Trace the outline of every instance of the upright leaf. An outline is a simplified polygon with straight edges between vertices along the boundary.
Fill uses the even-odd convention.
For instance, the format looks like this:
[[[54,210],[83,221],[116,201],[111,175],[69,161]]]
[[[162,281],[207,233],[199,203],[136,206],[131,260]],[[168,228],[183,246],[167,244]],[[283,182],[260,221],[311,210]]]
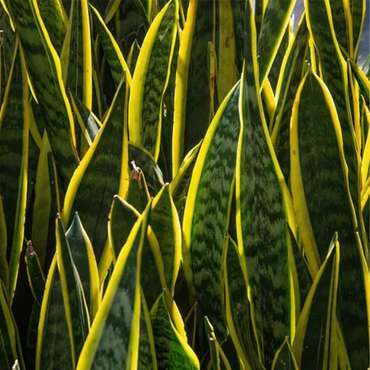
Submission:
[[[294,326],[289,324],[295,312],[294,294],[291,294],[291,274],[295,267],[288,234],[287,223],[295,230],[294,215],[288,190],[276,158],[269,135],[262,108],[257,70],[256,39],[254,18],[250,2],[248,2],[246,11],[245,34],[245,65],[241,88],[240,103],[241,130],[239,139],[236,172],[236,221],[238,244],[242,257],[244,274],[247,278],[248,290],[251,303],[252,324],[256,334],[258,354],[263,365],[268,368],[272,364],[275,353],[286,337],[294,333]]]
[[[60,55],[62,48],[66,32],[66,25],[67,21],[63,16],[63,12],[59,2],[59,0],[38,0],[38,4],[42,20],[43,20],[46,29],[50,37],[52,44],[56,50],[59,56]]]
[[[194,353],[183,337],[179,334],[171,320],[165,301],[164,294],[161,294],[151,311],[151,319],[155,343],[155,347],[157,355],[158,370],[193,370],[200,369],[199,361]]]
[[[136,369],[137,365],[139,349],[140,318],[141,302],[140,283],[141,255],[147,230],[147,224],[151,205],[150,202],[143,215],[137,220],[123,249],[118,259],[99,310],[95,319],[79,360],[77,369],[81,370],[106,368],[114,370],[119,368]]]
[[[204,137],[210,122],[209,116],[211,100],[209,89],[209,77],[207,65],[207,60],[208,56],[207,47],[208,43],[213,41],[214,13],[214,0],[208,1],[202,1],[190,0],[185,27],[181,39],[176,76],[175,104],[174,119],[173,144],[173,177],[178,171],[185,154],[191,149]]]
[[[322,264],[326,257],[326,243],[334,232],[338,232],[341,243],[341,267],[339,275],[338,315],[352,367],[357,368],[366,367],[369,360],[369,329],[366,325],[368,319],[362,314],[368,307],[362,267],[362,249],[358,244],[354,231],[353,220],[354,211],[349,202],[348,174],[345,162],[341,129],[333,101],[327,88],[318,76],[309,72],[302,81],[297,94],[293,109],[291,132],[291,175],[293,200],[301,237],[305,251],[312,251]],[[310,258],[309,265],[313,278],[316,274],[312,270]]]
[[[19,41],[17,41],[16,49],[13,57],[13,61],[0,113],[0,193],[2,197],[3,209],[5,217],[7,239],[7,244],[6,251],[9,262],[9,295],[12,300],[15,289],[17,280],[20,253],[23,245],[24,231],[24,221],[26,209],[27,185],[28,154],[29,132],[29,94],[26,69],[23,53],[19,47]]]
[[[276,0],[274,1],[268,1],[261,25],[261,29],[258,38],[257,52],[259,67],[259,78],[260,86],[262,87],[265,79],[267,76],[270,70],[289,22],[290,18],[295,2],[294,0]]]
[[[72,345],[70,336],[64,307],[62,289],[59,273],[57,267],[57,260],[55,256],[50,267],[46,283],[42,304],[38,329],[36,359],[36,370],[74,370],[72,355]]]
[[[238,83],[229,94],[220,107],[208,130],[197,159],[190,184],[184,215],[183,232],[183,263],[185,275],[191,292],[205,315],[209,317],[215,328],[216,334],[222,341],[226,335],[222,299],[221,274],[223,242],[225,233],[228,228],[235,173],[236,154],[240,125],[238,108],[240,92],[240,83]]]
[[[22,46],[24,50],[28,73],[38,100],[45,123],[54,157],[55,157],[62,182],[61,186],[65,190],[76,166],[77,162],[75,152],[75,142],[73,117],[62,80],[60,62],[41,17],[37,0],[15,0],[11,2],[10,11],[16,27]]]
[[[71,213],[78,212],[85,229],[91,240],[97,261],[100,260],[107,238],[106,222],[113,196],[119,192],[121,186],[126,186],[128,176],[127,149],[127,132],[124,127],[124,108],[126,89],[123,80],[117,91],[104,123],[92,145],[74,174],[67,191],[62,216],[64,224],[69,225]],[[99,203],[95,205],[94,199],[98,199]]]
[[[177,33],[178,5],[177,0],[171,0],[167,4],[156,17],[149,30],[144,40],[138,59],[133,78],[132,86],[130,94],[129,111],[129,122],[130,140],[148,150],[154,157],[157,161],[159,155],[162,123],[162,115],[163,97],[169,80],[169,76],[171,69],[171,64]]]
[[[287,337],[283,344],[277,352],[272,366],[272,370],[299,370],[297,363],[293,354],[291,346],[290,346],[288,338]]]
[[[91,322],[92,322],[98,310],[100,301],[99,296],[99,281],[98,270],[94,253],[90,240],[84,229],[77,212],[74,216],[72,223],[66,234],[66,236],[70,249],[73,262],[77,270],[84,294]]]
[[[59,273],[61,282],[66,318],[72,346],[72,360],[75,367],[84,343],[88,334],[90,324],[84,294],[78,273],[74,264],[71,252],[60,217],[58,216],[56,220],[56,253]]]
[[[157,239],[165,268],[164,273],[167,285],[170,289],[170,293],[174,295],[175,284],[180,266],[181,254],[181,228],[178,216],[172,197],[171,197],[169,185],[167,183],[153,201],[153,209],[151,214],[150,225]]]
[[[298,323],[297,332],[294,341],[293,350],[299,369],[311,369],[314,367],[322,369],[338,369],[338,359],[337,324],[336,313],[339,266],[339,246],[337,234],[333,239],[329,248],[328,256],[327,256],[315,278],[313,285],[308,296]]]

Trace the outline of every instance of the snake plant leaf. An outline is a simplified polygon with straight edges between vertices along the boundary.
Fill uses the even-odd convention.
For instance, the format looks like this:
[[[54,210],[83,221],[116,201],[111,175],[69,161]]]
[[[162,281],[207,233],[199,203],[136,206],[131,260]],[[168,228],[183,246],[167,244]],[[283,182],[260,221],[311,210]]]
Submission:
[[[51,264],[46,282],[44,295],[42,303],[38,331],[36,357],[36,370],[74,370],[72,355],[72,345],[64,307],[61,281],[57,266],[57,260],[55,256]]]
[[[142,253],[141,284],[143,290],[149,307],[151,308],[155,302],[162,289],[169,290],[165,281],[163,260],[158,242],[150,227],[145,241]],[[130,232],[140,214],[136,208],[119,197],[115,195],[108,223],[108,228],[109,242],[111,247],[113,263],[115,265],[117,259],[122,249],[126,242]]]
[[[133,1],[136,6],[147,29],[148,29],[151,23],[152,13],[151,15],[152,9],[152,1],[148,0],[133,0]],[[153,11],[155,11],[154,8]]]
[[[0,290],[0,330],[1,334],[0,349],[0,362],[1,366],[5,366],[4,369],[11,369],[14,363],[18,358],[16,339],[16,327],[14,326],[14,322],[12,318],[12,315],[3,285],[1,283]]]
[[[214,328],[209,321],[206,315],[204,319],[205,325],[205,330],[207,337],[210,349],[211,360],[212,370],[222,370],[221,369],[231,370],[231,366],[222,349],[218,341],[214,332]]]
[[[293,346],[293,352],[296,359],[299,369],[311,369],[314,367],[325,369],[338,369],[337,321],[336,317],[340,251],[339,248],[338,236],[335,235],[330,245],[328,254],[315,278],[298,323],[297,330]]]
[[[297,321],[299,319],[300,313],[306,300],[307,296],[312,285],[312,278],[306,261],[300,249],[297,241],[292,231],[289,226],[288,231],[289,229],[290,238],[292,242],[292,246],[295,262],[297,272],[297,276],[299,288],[299,295],[296,299],[296,303],[298,312],[296,319]]]
[[[133,169],[130,176],[128,190],[126,198],[128,203],[130,204],[140,213],[146,208],[148,201],[149,203],[150,196],[145,176],[142,170],[133,163]]]
[[[12,300],[16,285],[18,273],[19,259],[23,243],[24,231],[24,221],[26,209],[27,187],[28,154],[29,134],[29,94],[24,56],[19,46],[19,41],[17,41],[16,50],[13,57],[13,62],[3,102],[0,113],[0,194],[2,195],[3,211],[5,216],[7,239],[7,256],[9,263],[9,294]]]
[[[158,195],[153,199],[153,207],[150,220],[150,225],[155,235],[159,245],[163,261],[165,268],[164,273],[167,285],[172,295],[174,295],[175,285],[180,266],[181,254],[181,226],[175,205],[171,196],[169,184],[166,184]]]
[[[138,167],[144,172],[146,181],[147,181],[148,189],[152,196],[157,195],[162,188],[164,184],[163,175],[160,168],[156,163],[154,157],[147,151],[143,148],[129,141],[129,161],[131,164],[133,160]]]
[[[157,356],[158,370],[199,370],[200,367],[198,359],[193,351],[176,329],[171,320],[166,303],[164,293],[162,293],[153,307],[150,313]]]
[[[69,226],[71,213],[78,212],[85,229],[91,240],[97,261],[100,260],[107,238],[106,222],[101,222],[102,219],[107,219],[113,196],[119,192],[120,186],[127,184],[128,172],[128,166],[126,153],[127,147],[127,132],[124,128],[124,108],[126,91],[123,79],[114,98],[104,123],[93,143],[74,174],[67,191],[62,215],[63,223]],[[99,205],[90,201],[92,199],[99,199]]]
[[[305,61],[305,56],[307,48],[309,35],[304,13],[296,29],[291,45],[288,49],[282,65],[277,88],[276,95],[277,102],[274,116],[270,122],[270,127],[273,126],[272,140],[276,149],[279,163],[285,178],[288,182],[290,171],[290,147],[289,149],[290,121],[294,100],[301,80]]]
[[[276,93],[276,90],[281,71],[282,65],[286,54],[289,49],[290,43],[292,40],[292,32],[293,34],[292,25],[293,22],[291,18],[286,29],[283,37],[270,70],[268,75],[268,79],[270,82],[272,88]]]
[[[0,49],[1,67],[1,98],[0,102],[2,103],[3,101],[7,83],[9,78],[9,74],[12,66],[14,53],[16,45],[16,35],[12,28],[11,23],[10,17],[1,4],[0,9],[0,27],[3,31],[1,34],[1,45]]]
[[[345,62],[339,47],[338,42],[335,36],[333,23],[331,17],[329,0],[317,2],[312,0],[305,0],[306,13],[308,26],[310,33],[314,41],[320,60],[320,66],[322,73],[323,79],[329,90],[333,98],[341,126],[343,138],[344,151],[349,173],[350,192],[357,212],[358,191],[357,187],[358,175],[358,163],[357,154],[355,151],[355,136],[353,124],[349,119],[347,110],[348,94],[349,87]]]
[[[369,79],[365,74],[358,66],[354,61],[353,59],[349,59],[349,62],[360,87],[361,93],[365,99],[368,107],[370,103],[370,83]]]
[[[235,37],[236,59],[235,61],[237,68],[238,75],[240,76],[242,69],[244,57],[244,39],[243,35],[244,27],[244,22],[245,0],[242,1],[238,0],[231,0],[230,2],[231,4],[233,20],[234,32]],[[261,0],[257,0],[257,4],[258,2]]]
[[[118,87],[120,83],[123,75],[125,75],[128,86],[131,86],[132,78],[129,69],[120,49],[118,45],[113,36],[107,27],[98,11],[90,4],[91,11],[94,21],[94,25],[99,36],[99,39],[105,53],[106,58],[112,74],[113,79],[115,83],[116,87]]]
[[[193,171],[199,152],[200,147],[202,142],[200,142],[187,154],[182,163],[177,174],[170,184],[170,188],[171,194],[177,210],[180,220],[181,224],[182,224],[185,205],[188,191]]]
[[[66,233],[66,237],[69,245],[73,262],[77,270],[86,301],[90,319],[92,322],[98,310],[100,302],[99,295],[99,280],[98,269],[93,249],[91,243],[78,215],[78,212],[74,216],[71,226]]]
[[[213,42],[214,12],[214,0],[210,1],[202,1],[190,0],[187,15],[186,24],[181,39],[176,76],[175,104],[174,117],[173,140],[173,175],[174,177],[177,173],[186,152],[187,153],[204,137],[210,123],[209,116],[211,101],[209,90],[209,72],[207,67],[208,49],[208,43]]]
[[[67,21],[63,16],[63,13],[58,0],[38,0],[38,4],[42,20],[49,35],[51,42],[59,56],[63,47],[63,43],[66,33],[67,29],[66,25]]]
[[[349,201],[349,188],[344,156],[343,145],[338,117],[328,89],[318,76],[310,71],[302,81],[297,94],[293,109],[291,132],[291,185],[293,200],[301,237],[306,253],[311,250],[317,254],[317,258],[322,262],[326,259],[325,248],[325,243],[337,230],[341,241],[341,267],[339,275],[338,315],[352,367],[357,368],[366,367],[370,357],[364,355],[369,347],[369,336],[366,327],[366,318],[363,313],[367,306],[367,301],[361,261],[362,252],[355,237],[352,216],[354,212],[353,207]],[[312,276],[311,261],[308,259]]]
[[[215,108],[217,100],[217,95],[215,94],[216,90],[215,81],[216,83],[216,71],[217,59],[215,47],[213,42],[209,42],[207,46],[208,51],[207,60],[208,81],[209,89],[210,100],[209,121],[211,121],[212,120],[215,114]]]
[[[275,113],[276,107],[275,99],[273,90],[270,82],[268,78],[266,78],[261,92],[261,98],[263,109],[265,116],[266,122],[270,122]]]
[[[162,112],[163,98],[169,79],[171,64],[177,33],[178,3],[176,0],[170,0],[157,16],[151,26],[144,40],[138,59],[134,75],[130,94],[129,109],[129,126],[130,140],[148,150],[154,157],[157,162],[159,156],[162,120]]]
[[[235,172],[236,153],[240,128],[239,109],[240,82],[231,91],[218,110],[208,130],[197,159],[190,184],[184,213],[183,232],[183,263],[185,274],[191,293],[197,301],[203,313],[209,317],[213,324],[217,335],[222,341],[226,335],[222,301],[221,274],[223,242],[224,235],[228,227]]]
[[[140,336],[138,360],[138,369],[147,370],[158,370],[157,364],[153,332],[151,323],[150,316],[143,291],[141,291],[141,302],[140,325]]]
[[[353,57],[356,58],[358,54],[362,31],[365,24],[366,4],[366,0],[349,0],[349,4],[351,15],[352,28],[351,33],[352,31],[353,45]]]
[[[277,352],[272,366],[272,370],[299,370],[298,366],[291,348],[288,337],[286,339],[283,344]]]
[[[32,238],[33,247],[39,259],[41,265],[44,270],[45,265],[49,265],[54,253],[48,246],[55,246],[55,214],[60,211],[60,200],[58,180],[56,171],[52,156],[50,145],[46,131],[45,130],[42,141],[42,146],[39,157],[37,169],[35,191],[35,201],[33,207]],[[51,251],[52,255],[50,260],[49,256]]]
[[[135,40],[131,46],[129,54],[127,60],[127,64],[129,68],[131,75],[133,75],[135,70],[136,65],[138,60],[138,58],[141,49],[137,39]]]
[[[349,12],[348,3],[341,1],[329,0],[331,13],[332,21],[335,31],[335,36],[339,44],[344,50],[348,55],[351,55],[352,41],[352,30],[349,30],[349,19],[350,15]]]
[[[58,268],[61,282],[63,298],[68,329],[70,334],[72,347],[72,360],[75,367],[81,351],[89,331],[90,323],[83,290],[77,270],[74,264],[71,251],[65,232],[63,225],[59,216],[56,218],[56,252]]]
[[[95,139],[101,126],[101,124],[97,117],[92,113],[92,111],[87,108],[81,100],[74,96],[71,90],[70,95],[71,104],[73,108],[77,121],[84,136],[87,142],[89,147],[90,147],[92,143]]]
[[[133,227],[129,237],[118,258],[100,308],[94,321],[77,366],[77,370],[100,369],[98,368],[115,369],[121,368],[130,369],[137,369],[139,346],[141,299],[140,282],[142,251],[147,232],[148,221],[151,205],[150,201],[148,206]]]
[[[232,6],[232,0],[223,0],[218,3],[218,10],[219,14],[218,25],[219,29],[218,56],[217,60],[218,72],[217,85],[218,99],[221,103],[237,81],[236,58],[236,39],[234,31],[234,16]]]
[[[45,279],[39,259],[36,253],[33,248],[31,241],[28,241],[27,246],[25,260],[26,262],[27,274],[30,286],[33,296],[40,307],[41,307],[44,292],[45,288]]]
[[[90,110],[92,109],[92,56],[90,32],[90,25],[88,0],[72,0],[71,9],[71,13],[69,18],[67,34],[65,38],[61,58],[63,77],[66,88],[70,90],[76,98],[82,101],[85,106]]]
[[[65,190],[70,179],[76,167],[77,163],[75,152],[75,142],[73,118],[70,106],[66,94],[62,79],[60,62],[40,15],[38,4],[36,0],[16,0],[11,2],[11,7],[10,12],[15,21],[15,25],[23,48],[24,50],[28,73],[43,115],[53,154],[57,163],[62,182],[61,187]]]
[[[363,190],[365,189],[365,185],[370,175],[370,130],[368,130],[367,136],[364,147],[362,159],[361,173],[362,177],[362,186]],[[370,124],[370,111],[369,109],[365,104],[363,108],[364,122],[365,120],[369,126]]]
[[[118,257],[130,234],[131,230],[138,218],[138,214],[134,210],[132,206],[118,196],[116,195],[113,199],[112,209],[109,217],[108,226],[108,232],[109,242],[112,249],[112,254],[113,264],[115,264]]]
[[[295,314],[295,302],[291,276],[295,266],[287,228],[287,223],[295,230],[294,214],[288,189],[276,158],[263,114],[257,72],[256,38],[253,14],[250,1],[246,9],[245,35],[246,39],[245,57],[246,61],[243,78],[240,103],[242,126],[238,147],[236,174],[236,223],[238,244],[246,270],[248,289],[250,293],[252,322],[256,335],[259,358],[267,368],[271,366],[275,353],[286,337],[292,335],[295,327],[290,325],[291,315]],[[268,244],[268,253],[265,251]]]
[[[108,23],[112,18],[117,10],[121,2],[121,0],[91,0],[90,2],[99,12],[103,18],[105,23],[108,24]]]
[[[241,261],[238,254],[238,248],[234,241],[228,236],[225,238],[224,261],[225,302],[226,308],[226,318],[231,337],[239,357],[246,369],[251,369],[262,370],[263,368],[258,358],[256,343],[253,330],[250,321],[250,304],[248,299],[247,282],[241,265]]]
[[[269,0],[256,0],[255,3],[255,18],[256,30],[257,40],[260,34],[263,18],[265,14],[267,5]]]
[[[7,259],[7,233],[5,217],[3,206],[3,202],[1,194],[0,195],[0,280],[3,281],[4,285],[8,288],[9,270]]]
[[[281,0],[279,1],[268,1],[265,9],[260,31],[258,37],[257,51],[259,66],[259,78],[260,86],[262,87],[265,79],[268,75],[288,25],[295,2],[294,0]]]

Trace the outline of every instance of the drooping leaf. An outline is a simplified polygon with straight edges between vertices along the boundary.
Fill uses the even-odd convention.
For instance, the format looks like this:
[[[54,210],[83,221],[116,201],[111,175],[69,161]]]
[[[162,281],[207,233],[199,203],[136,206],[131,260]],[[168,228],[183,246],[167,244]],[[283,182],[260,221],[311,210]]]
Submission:
[[[207,65],[208,51],[207,46],[209,42],[214,42],[213,38],[214,16],[214,0],[208,1],[202,1],[190,0],[185,27],[181,39],[177,68],[176,80],[173,143],[173,177],[177,174],[181,163],[185,155],[204,137],[210,122],[209,116],[211,100],[209,89],[209,77]]]
[[[297,362],[299,369],[311,369],[314,367],[325,369],[338,369],[338,362],[337,323],[336,315],[339,266],[339,249],[338,236],[335,235],[330,245],[328,254],[319,271],[316,276],[308,296],[299,320],[293,347],[293,352]]]
[[[148,150],[154,157],[157,162],[159,156],[162,121],[162,116],[163,96],[168,83],[172,57],[176,40],[177,28],[178,2],[175,0],[171,0],[167,4],[156,17],[149,30],[143,42],[135,70],[130,94],[129,111],[129,122],[130,140]]]
[[[239,112],[238,108],[240,92],[240,83],[238,83],[229,94],[220,107],[209,128],[199,153],[193,172],[185,208],[183,228],[183,255],[184,271],[190,291],[200,306],[202,312],[211,319],[217,335],[222,341],[226,334],[222,301],[221,274],[223,241],[225,233],[228,227],[231,203],[231,199],[233,192],[237,144],[240,130]]]
[[[106,222],[113,196],[122,191],[124,195],[128,180],[127,145],[127,131],[124,127],[124,108],[126,92],[125,83],[122,81],[117,91],[104,123],[93,143],[75,173],[68,188],[62,215],[63,223],[69,226],[72,213],[78,212],[85,229],[91,240],[97,261],[101,258],[107,238]],[[97,199],[99,203],[95,203],[90,199]]]
[[[246,9],[245,36],[246,36],[244,73],[241,86],[240,103],[242,126],[239,140],[236,171],[236,223],[238,243],[242,260],[245,264],[248,289],[251,305],[252,324],[256,335],[258,354],[263,365],[269,369],[273,361],[275,353],[287,336],[294,332],[294,327],[289,324],[295,310],[295,303],[291,278],[294,262],[288,235],[287,224],[295,231],[294,213],[289,193],[274,152],[262,109],[259,84],[257,73],[256,37],[253,13],[249,2]]]
[[[84,294],[91,322],[92,322],[98,310],[100,302],[99,293],[99,282],[98,269],[93,249],[89,238],[84,229],[77,212],[74,216],[72,223],[66,234],[67,239],[74,265],[76,267]]]
[[[338,232],[341,244],[341,265],[339,276],[338,316],[351,363],[353,368],[364,367],[369,360],[368,355],[364,355],[369,347],[369,337],[366,325],[366,317],[362,314],[368,305],[365,289],[361,258],[363,252],[358,244],[354,231],[353,219],[354,209],[350,201],[348,175],[345,165],[344,150],[340,125],[333,101],[327,88],[318,76],[309,72],[302,81],[294,104],[291,131],[291,175],[293,200],[301,237],[307,257],[312,253],[322,264],[326,257],[326,243],[334,232]],[[309,266],[312,277],[317,274],[312,268],[312,261],[308,258]]]
[[[158,370],[191,370],[200,369],[199,360],[181,335],[179,334],[171,320],[165,300],[164,294],[161,294],[150,313],[157,356]]]
[[[4,282],[8,284],[9,294],[12,300],[16,285],[18,273],[19,259],[23,243],[24,233],[24,221],[26,209],[27,185],[28,154],[29,132],[29,93],[27,81],[26,68],[23,54],[19,46],[19,39],[13,57],[13,61],[0,113],[0,193],[2,197],[2,206],[5,218],[7,240],[6,252],[9,263],[9,280]]]
[[[265,79],[267,76],[270,70],[289,22],[290,18],[295,2],[292,0],[276,0],[274,1],[268,1],[261,25],[261,29],[258,36],[257,52],[259,67],[259,78],[260,86],[262,87]]]
[[[141,299],[140,287],[141,255],[147,231],[147,226],[151,204],[149,203],[143,215],[137,220],[123,249],[118,259],[100,308],[95,319],[79,360],[77,370],[98,369],[102,367],[114,370],[119,368],[136,369],[138,359],[139,345]]]

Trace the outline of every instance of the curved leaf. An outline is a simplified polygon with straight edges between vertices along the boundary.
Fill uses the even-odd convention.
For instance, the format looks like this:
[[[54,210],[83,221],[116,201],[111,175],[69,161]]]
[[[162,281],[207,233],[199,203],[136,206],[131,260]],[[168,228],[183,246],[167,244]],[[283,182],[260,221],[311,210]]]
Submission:
[[[299,370],[299,369],[292,351],[288,338],[287,338],[284,342],[280,349],[277,352],[272,366],[272,370]]]

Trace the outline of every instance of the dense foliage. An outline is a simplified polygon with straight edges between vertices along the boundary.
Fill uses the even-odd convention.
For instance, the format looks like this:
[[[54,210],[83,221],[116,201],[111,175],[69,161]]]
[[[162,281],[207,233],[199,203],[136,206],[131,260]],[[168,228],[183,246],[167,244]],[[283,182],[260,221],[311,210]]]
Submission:
[[[365,16],[365,0],[305,0],[305,12],[293,27],[294,0],[256,0],[252,8],[251,0],[26,0],[0,0],[0,344],[0,370],[101,370],[191,370],[195,369],[292,370],[366,370],[370,365],[370,286],[369,231],[370,161],[370,84],[368,66],[359,67],[357,57]]]

